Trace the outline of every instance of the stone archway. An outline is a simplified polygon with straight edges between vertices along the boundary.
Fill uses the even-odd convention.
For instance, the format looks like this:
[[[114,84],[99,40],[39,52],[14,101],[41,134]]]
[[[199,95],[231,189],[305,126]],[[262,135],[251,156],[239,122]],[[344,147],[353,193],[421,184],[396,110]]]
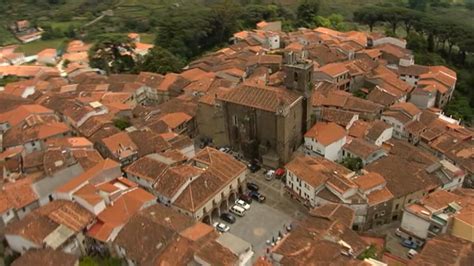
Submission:
[[[220,215],[220,212],[219,207],[218,209],[217,207],[213,209],[211,213],[211,218],[212,220],[217,219],[218,219]]]
[[[228,201],[225,199],[223,199],[223,200],[220,205],[220,207],[219,205],[220,211],[221,213],[226,212],[227,212],[230,206],[229,205]]]
[[[237,193],[235,192],[231,192],[231,194],[229,196],[229,204],[233,204],[237,199]]]
[[[206,215],[205,217],[204,215],[202,222],[207,224],[210,225],[211,225],[211,219],[210,215]]]

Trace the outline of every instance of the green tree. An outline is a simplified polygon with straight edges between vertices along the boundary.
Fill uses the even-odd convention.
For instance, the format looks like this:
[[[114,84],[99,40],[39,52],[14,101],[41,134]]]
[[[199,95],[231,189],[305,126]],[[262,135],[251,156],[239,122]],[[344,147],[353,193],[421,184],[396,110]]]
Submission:
[[[474,10],[474,0],[464,0],[465,5],[467,9],[472,10]]]
[[[474,110],[472,106],[471,106],[469,102],[469,98],[456,91],[455,90],[455,94],[453,98],[447,105],[444,110],[447,115],[450,115],[457,119],[461,119],[465,123],[468,125],[472,125],[472,124],[474,120]]]
[[[368,258],[377,259],[378,257],[377,252],[377,248],[374,244],[371,245],[357,257],[359,260],[370,259]]]
[[[420,10],[421,11],[425,11],[428,5],[429,0],[408,0],[408,7],[412,9]]]
[[[131,126],[131,124],[129,120],[125,118],[117,118],[113,120],[114,126],[122,131]]]
[[[169,72],[180,72],[185,65],[184,60],[177,57],[171,53],[167,50],[157,46],[155,46],[143,59],[137,66],[137,71],[154,72],[162,74],[165,74]]]
[[[106,37],[98,42],[93,46],[89,52],[89,60],[92,67],[98,68],[103,70],[110,74],[113,73],[126,73],[130,72],[135,69],[135,65],[134,54],[135,45],[129,40],[125,37]]]
[[[171,7],[167,9],[166,16],[157,22],[158,26],[156,45],[166,49],[173,53],[187,59],[190,59],[199,55],[206,51],[219,45],[226,41],[231,36],[223,36],[222,32],[226,32],[227,30],[220,28],[222,25],[215,11],[208,7],[193,5],[185,5],[178,8]]]
[[[301,0],[297,9],[296,16],[297,14],[297,23],[299,26],[308,27],[312,27],[313,25],[314,17],[318,15],[320,8],[320,1],[318,0]]]
[[[368,25],[371,32],[373,31],[373,27],[374,27],[376,23],[381,21],[383,13],[380,11],[382,11],[379,7],[375,6],[368,6],[358,9],[354,14],[354,20],[357,22]]]
[[[117,258],[109,257],[102,258],[98,257],[85,256],[87,257],[81,257],[79,265],[82,266],[121,266],[122,264],[121,260]]]
[[[347,157],[343,159],[342,164],[343,165],[347,168],[353,171],[358,171],[363,168],[363,163],[361,159],[359,158],[358,158]]]

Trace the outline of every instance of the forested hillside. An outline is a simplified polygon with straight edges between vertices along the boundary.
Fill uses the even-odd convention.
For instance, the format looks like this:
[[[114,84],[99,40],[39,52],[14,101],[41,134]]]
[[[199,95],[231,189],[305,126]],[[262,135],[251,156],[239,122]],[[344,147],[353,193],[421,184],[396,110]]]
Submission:
[[[15,0],[0,0],[0,44],[18,43],[8,31],[8,25],[17,20],[26,19],[46,30],[42,41],[24,45],[20,48],[27,54],[34,54],[46,47],[61,48],[66,40],[78,38],[91,42],[99,42],[104,39],[119,38],[130,32],[140,32],[143,42],[154,43],[162,49],[152,54],[174,56],[170,61],[180,65],[209,51],[226,45],[233,32],[254,27],[256,22],[263,20],[283,20],[283,29],[289,31],[299,27],[314,27],[323,26],[343,31],[348,30],[371,30],[408,39],[409,47],[414,50],[418,64],[446,64],[458,71],[458,87],[455,98],[446,109],[448,113],[469,122],[474,119],[474,60],[472,54],[474,47],[474,0],[222,0]],[[159,68],[164,70],[173,68]]]

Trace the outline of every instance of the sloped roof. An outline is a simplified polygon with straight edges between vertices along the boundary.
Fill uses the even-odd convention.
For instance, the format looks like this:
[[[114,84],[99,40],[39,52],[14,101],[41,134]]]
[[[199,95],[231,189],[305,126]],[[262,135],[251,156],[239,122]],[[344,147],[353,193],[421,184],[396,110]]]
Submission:
[[[300,99],[300,96],[293,92],[282,88],[271,87],[267,86],[259,87],[255,86],[243,85],[232,90],[217,98],[223,101],[237,104],[272,112],[276,112],[281,109],[288,107],[295,102]]]

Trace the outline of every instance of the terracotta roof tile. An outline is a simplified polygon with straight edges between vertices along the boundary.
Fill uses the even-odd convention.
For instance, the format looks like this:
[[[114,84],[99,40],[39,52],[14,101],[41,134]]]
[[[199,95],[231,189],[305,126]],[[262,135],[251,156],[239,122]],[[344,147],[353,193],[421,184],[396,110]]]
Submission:
[[[366,160],[373,154],[384,149],[363,139],[357,138],[355,138],[350,140],[343,146],[343,149],[361,158],[362,159]]]
[[[168,126],[169,128],[174,129],[187,122],[191,120],[193,118],[192,117],[183,112],[179,112],[175,113],[172,113],[166,114],[160,118],[160,120],[165,122]]]
[[[61,265],[68,266],[75,266],[78,262],[79,259],[75,256],[64,252],[59,250],[54,250],[50,248],[44,249],[30,249],[23,254],[19,258],[12,262],[12,266],[38,265],[49,266]]]
[[[373,191],[367,195],[367,199],[369,204],[369,206],[373,206],[383,202],[387,202],[388,201],[394,197],[393,195],[388,188],[384,187],[384,188],[377,190]]]
[[[233,89],[224,95],[218,98],[218,99],[223,101],[242,105],[260,109],[271,112],[276,112],[280,109],[285,108],[292,104],[300,99],[300,96],[295,93],[288,90],[282,88],[268,87],[260,87],[243,85],[243,86]]]
[[[147,156],[141,158],[134,162],[130,165],[126,167],[125,172],[148,180],[153,183],[162,175],[167,171],[168,165],[155,159],[151,156]]]
[[[333,122],[317,122],[311,129],[306,132],[304,136],[310,138],[317,139],[315,140],[325,146],[327,146],[333,143],[342,139],[346,136],[346,132],[344,128]]]
[[[351,171],[337,164],[327,160],[323,159],[306,156],[298,156],[284,166],[289,171],[293,172],[298,178],[304,181],[312,186],[316,188],[324,184],[328,179],[332,178],[335,171],[339,174],[344,175],[349,174]]]
[[[369,172],[354,178],[351,180],[358,185],[360,190],[365,191],[367,191],[375,188],[379,186],[384,186],[386,183],[384,177],[377,173],[373,172]]]

